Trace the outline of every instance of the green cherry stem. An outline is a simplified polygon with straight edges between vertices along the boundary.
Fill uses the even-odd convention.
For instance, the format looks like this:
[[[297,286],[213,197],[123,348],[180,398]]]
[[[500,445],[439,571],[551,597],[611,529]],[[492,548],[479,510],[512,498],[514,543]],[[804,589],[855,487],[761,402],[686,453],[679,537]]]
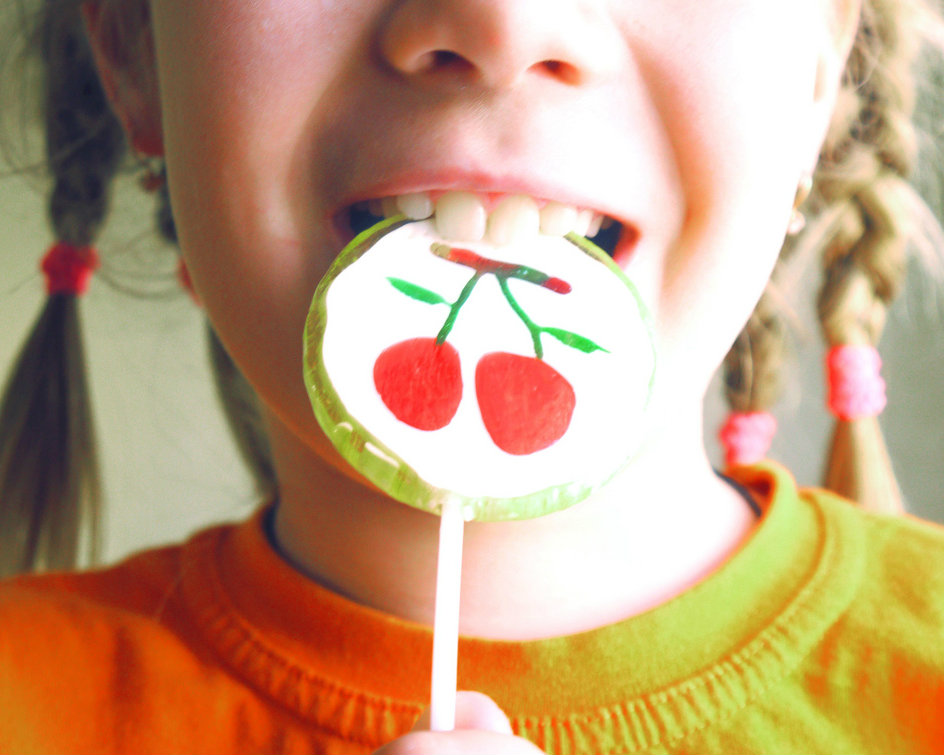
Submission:
[[[543,330],[531,320],[519,304],[511,293],[507,280],[507,276],[501,275],[496,275],[502,292],[508,303],[528,329],[532,339],[536,357],[543,360],[543,348],[540,337]]]
[[[457,317],[461,308],[465,303],[484,273],[477,271],[465,285],[456,301],[451,305],[449,313],[442,327],[437,336],[436,341],[440,345],[445,342],[455,323]]]

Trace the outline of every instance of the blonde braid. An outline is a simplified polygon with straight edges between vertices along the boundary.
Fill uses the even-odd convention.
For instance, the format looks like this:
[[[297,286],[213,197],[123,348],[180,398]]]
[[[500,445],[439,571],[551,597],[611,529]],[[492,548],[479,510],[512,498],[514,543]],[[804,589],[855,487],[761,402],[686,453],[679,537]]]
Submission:
[[[780,306],[772,288],[773,282],[769,284],[748,321],[724,360],[724,377],[726,398],[733,411],[743,413],[768,411],[779,398],[780,390],[779,370],[784,358],[786,329]]]
[[[876,346],[881,338],[889,306],[904,282],[908,239],[912,235],[911,190],[907,182],[916,154],[916,135],[912,120],[915,96],[913,62],[919,47],[917,30],[904,4],[895,0],[867,0],[856,39],[847,67],[835,118],[823,149],[814,182],[824,206],[823,254],[824,280],[817,304],[824,337],[831,347],[846,344]],[[843,421],[838,419],[832,439],[823,484],[872,511],[903,512],[902,499],[876,416]]]
[[[726,356],[723,365],[723,374],[726,400],[731,410],[727,422],[719,431],[719,439],[724,447],[727,465],[751,464],[765,454],[777,426],[772,411],[782,391],[781,369],[787,356],[788,322],[789,309],[779,282],[786,263],[798,246],[798,237],[788,234],[770,279],[752,314]],[[741,435],[746,429],[738,424],[740,418],[748,421],[747,437]],[[806,198],[799,193],[796,210]],[[741,458],[745,452],[748,458]],[[747,447],[741,446],[746,441]]]

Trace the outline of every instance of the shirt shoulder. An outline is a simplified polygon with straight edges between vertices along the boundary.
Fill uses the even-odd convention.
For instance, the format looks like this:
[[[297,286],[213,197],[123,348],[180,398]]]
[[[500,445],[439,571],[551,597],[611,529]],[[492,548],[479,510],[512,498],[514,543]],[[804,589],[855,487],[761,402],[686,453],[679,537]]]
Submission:
[[[811,689],[818,690],[817,702],[821,709],[843,700],[833,715],[837,719],[848,713],[858,732],[872,741],[876,751],[941,752],[944,745],[944,721],[939,712],[944,709],[944,527],[909,516],[872,515],[837,497],[820,494],[817,500],[826,516],[845,518],[848,525],[839,532],[851,532],[858,529],[861,540],[858,585],[846,611],[823,638],[810,659],[806,677]],[[894,726],[882,726],[891,718]]]
[[[864,620],[871,621],[881,628],[886,639],[908,646],[920,656],[939,665],[944,678],[944,561],[944,527],[912,517],[865,516],[866,550],[865,570],[859,601]]]
[[[850,607],[851,615],[861,615],[873,628],[903,640],[925,636],[935,639],[944,660],[944,643],[939,642],[944,636],[944,526],[908,515],[900,516],[871,514],[840,498],[821,491],[810,492],[826,515],[850,520],[852,526],[839,531],[848,533],[854,526],[861,535],[862,577],[855,599]]]
[[[183,545],[147,551],[112,567],[98,571],[18,577],[0,585],[0,753],[55,752],[180,752],[183,740],[198,746],[206,732],[233,730],[228,715],[242,691],[218,663],[198,632],[179,588]],[[218,737],[205,751],[213,752],[223,739]],[[166,725],[168,715],[176,722],[173,728]]]

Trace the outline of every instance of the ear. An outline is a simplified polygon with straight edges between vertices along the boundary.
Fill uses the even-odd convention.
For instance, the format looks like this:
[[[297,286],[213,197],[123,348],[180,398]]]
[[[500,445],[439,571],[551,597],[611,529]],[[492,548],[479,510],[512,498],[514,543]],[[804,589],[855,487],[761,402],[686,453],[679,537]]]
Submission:
[[[827,4],[829,7],[828,32],[820,62],[817,84],[817,96],[824,96],[828,87],[838,87],[850,53],[856,38],[863,9],[863,0],[828,0]]]
[[[826,24],[818,60],[814,92],[815,126],[810,136],[809,161],[809,171],[811,175],[818,160],[820,151],[832,121],[847,62],[857,35],[864,0],[826,0],[824,5],[828,6]]]
[[[114,111],[122,124],[130,144],[137,153],[147,156],[163,156],[163,142],[153,40],[151,30],[147,0],[88,0],[82,3],[81,12],[89,42],[102,84]]]

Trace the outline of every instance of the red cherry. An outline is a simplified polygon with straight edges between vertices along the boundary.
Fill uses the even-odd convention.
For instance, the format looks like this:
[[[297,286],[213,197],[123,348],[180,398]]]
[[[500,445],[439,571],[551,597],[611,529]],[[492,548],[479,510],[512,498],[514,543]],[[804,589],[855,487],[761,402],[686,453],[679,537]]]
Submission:
[[[495,352],[483,356],[476,366],[476,392],[482,419],[489,434],[497,446],[508,453],[516,455],[527,455],[548,447],[561,438],[569,426],[575,404],[575,394],[569,382],[558,372],[546,363],[536,358],[503,352]]]
[[[438,345],[435,338],[415,338],[400,342],[384,350],[375,361],[373,374],[375,386],[383,402],[399,420],[419,430],[437,430],[449,424],[456,412],[462,395],[462,386],[459,355],[455,348],[447,342]]]

